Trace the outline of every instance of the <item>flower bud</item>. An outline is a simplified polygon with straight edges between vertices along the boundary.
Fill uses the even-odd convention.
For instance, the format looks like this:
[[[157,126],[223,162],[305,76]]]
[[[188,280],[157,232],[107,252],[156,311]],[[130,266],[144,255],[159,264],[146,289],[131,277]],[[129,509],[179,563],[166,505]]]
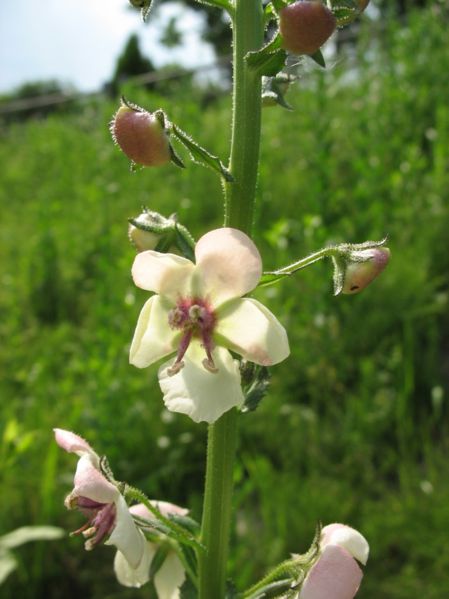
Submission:
[[[155,115],[139,108],[133,108],[124,104],[119,109],[114,117],[110,127],[114,141],[125,154],[129,158],[136,164],[144,166],[160,166],[170,161],[171,155],[168,137],[163,127]]]
[[[343,286],[341,292],[344,294],[354,294],[360,292],[380,274],[388,264],[390,256],[390,249],[383,247],[374,247],[350,252],[347,258],[346,267],[344,274]]]
[[[336,28],[336,19],[332,12],[323,4],[319,1],[312,1],[300,0],[282,9],[279,14],[280,18],[280,33],[282,37],[282,44],[285,49],[294,54],[314,54],[327,40],[332,34]]]
[[[172,218],[168,219],[156,212],[146,209],[137,217],[129,220],[128,236],[131,242],[139,252],[150,250],[154,250],[161,241],[169,236],[171,237],[174,229],[175,222]]]

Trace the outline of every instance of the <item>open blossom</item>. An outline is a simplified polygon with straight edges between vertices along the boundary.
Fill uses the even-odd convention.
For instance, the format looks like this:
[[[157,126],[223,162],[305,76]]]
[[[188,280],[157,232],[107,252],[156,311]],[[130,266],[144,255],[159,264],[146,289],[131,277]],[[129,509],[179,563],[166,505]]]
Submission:
[[[154,584],[159,599],[179,599],[179,590],[185,580],[185,570],[175,551],[170,550],[161,566],[154,575]],[[147,540],[144,556],[136,570],[131,567],[121,551],[117,551],[114,562],[114,569],[118,580],[122,585],[130,587],[139,587],[149,581],[151,565],[157,550],[158,545]],[[171,514],[186,515],[188,510],[166,502],[158,501],[153,503],[165,517]],[[150,521],[154,521],[154,515],[142,504],[132,506],[129,510],[132,515]]]
[[[366,565],[369,553],[369,547],[367,541],[359,532],[348,526],[341,524],[332,524],[323,528],[320,541],[320,554],[317,560],[308,573],[296,599],[353,599],[359,588],[363,575],[362,571],[357,562]]]
[[[106,539],[105,544],[116,546],[118,550],[114,562],[114,568],[118,581],[125,586],[139,587],[149,581],[151,564],[157,550],[157,543],[148,542],[143,532],[145,524],[135,525],[134,516],[151,522],[156,518],[142,503],[129,508],[119,489],[104,476],[100,468],[100,458],[85,440],[72,432],[54,428],[56,443],[67,452],[78,454],[79,458],[74,480],[74,488],[65,501],[66,507],[70,509],[78,508],[87,518],[87,523],[73,534],[82,533],[86,538],[85,548],[89,551]],[[154,582],[159,599],[179,599],[179,590],[185,579],[184,569],[175,552],[171,549],[154,577]],[[166,517],[172,514],[186,515],[188,510],[163,501],[150,502]]]
[[[86,441],[74,433],[60,429],[54,429],[56,442],[63,449],[68,452],[77,454],[79,458],[74,479],[74,488],[65,500],[65,504],[68,509],[78,508],[88,519],[85,525],[78,530],[74,534],[82,533],[86,540],[85,547],[89,551],[106,539],[105,544],[110,545],[114,544],[132,569],[138,568],[144,556],[146,548],[146,541],[144,535],[135,524],[126,502],[119,489],[104,476],[100,468],[100,458]]]
[[[256,300],[241,297],[257,287],[262,271],[261,257],[254,243],[243,232],[230,228],[221,228],[205,234],[197,243],[195,249],[196,263],[172,254],[164,254],[149,250],[136,255],[132,270],[134,282],[140,288],[156,293],[145,304],[140,314],[130,351],[130,363],[142,369],[164,357],[177,354],[159,368],[159,381],[168,410],[187,414],[195,421],[213,422],[228,410],[243,403],[238,362],[230,355],[230,349],[249,361],[266,366],[278,363],[288,357],[289,349],[286,331],[271,312]]]

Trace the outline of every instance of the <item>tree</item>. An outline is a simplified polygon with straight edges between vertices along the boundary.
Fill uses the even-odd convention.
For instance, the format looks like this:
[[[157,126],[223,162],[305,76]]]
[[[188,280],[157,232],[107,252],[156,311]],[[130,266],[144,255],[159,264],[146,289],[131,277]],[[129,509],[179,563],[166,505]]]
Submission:
[[[140,49],[138,35],[132,34],[129,38],[122,53],[117,60],[115,70],[112,79],[107,85],[110,91],[113,95],[117,95],[121,82],[131,77],[140,75],[155,71],[153,63],[143,55]],[[148,87],[152,87],[152,84],[148,84]]]

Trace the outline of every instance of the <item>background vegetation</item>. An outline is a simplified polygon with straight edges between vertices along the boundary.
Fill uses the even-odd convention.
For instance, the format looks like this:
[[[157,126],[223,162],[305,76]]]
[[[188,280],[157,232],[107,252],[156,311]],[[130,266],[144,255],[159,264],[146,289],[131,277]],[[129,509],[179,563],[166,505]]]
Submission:
[[[274,370],[271,393],[255,413],[242,417],[236,488],[236,529],[232,552],[232,574],[242,588],[276,561],[308,547],[317,520],[350,522],[367,536],[373,550],[359,598],[442,599],[449,595],[449,503],[447,402],[449,362],[448,276],[449,94],[449,53],[446,17],[435,9],[411,15],[399,29],[392,20],[384,31],[363,33],[359,45],[327,72],[314,70],[303,76],[289,97],[296,111],[265,110],[256,238],[268,270],[332,242],[378,239],[388,234],[394,260],[379,280],[358,297],[332,297],[330,264],[320,264],[258,294],[280,318],[289,330],[292,357]],[[172,167],[130,174],[125,157],[112,145],[107,125],[117,103],[92,99],[66,113],[2,126],[0,144],[2,171],[0,261],[1,361],[0,534],[24,524],[56,524],[73,531],[81,525],[81,515],[65,511],[62,501],[71,487],[75,459],[56,448],[51,430],[54,425],[79,432],[109,458],[117,477],[139,486],[151,496],[190,506],[195,517],[199,517],[204,470],[205,427],[164,411],[154,368],[140,371],[128,365],[127,353],[136,319],[146,294],[134,287],[129,274],[134,252],[126,240],[126,220],[146,205],[167,215],[175,211],[196,236],[221,223],[220,186],[214,174],[192,164],[184,173]],[[21,565],[2,587],[2,598],[78,597],[127,599],[151,594],[119,588],[111,571],[113,551],[106,547],[85,554],[80,538],[66,538],[58,542],[25,546],[16,552]],[[189,82],[177,82],[164,99],[149,91],[126,89],[129,98],[151,109],[163,105],[170,117],[221,157],[227,155],[230,101],[227,96],[204,109],[201,93]]]

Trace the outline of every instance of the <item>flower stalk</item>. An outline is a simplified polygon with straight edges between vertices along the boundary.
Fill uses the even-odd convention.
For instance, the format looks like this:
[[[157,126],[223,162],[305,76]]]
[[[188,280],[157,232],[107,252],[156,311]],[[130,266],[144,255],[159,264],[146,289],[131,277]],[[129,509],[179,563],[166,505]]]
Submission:
[[[225,184],[225,225],[240,229],[249,236],[252,228],[259,159],[261,119],[261,77],[250,69],[244,60],[248,52],[259,49],[263,43],[263,14],[261,0],[236,0],[233,16],[233,64],[234,72],[232,137],[229,169],[235,182]],[[207,550],[198,554],[199,576],[199,599],[222,599],[225,595],[226,570],[232,511],[233,470],[237,440],[237,411],[235,407],[209,426],[205,491],[201,536],[201,541]]]

